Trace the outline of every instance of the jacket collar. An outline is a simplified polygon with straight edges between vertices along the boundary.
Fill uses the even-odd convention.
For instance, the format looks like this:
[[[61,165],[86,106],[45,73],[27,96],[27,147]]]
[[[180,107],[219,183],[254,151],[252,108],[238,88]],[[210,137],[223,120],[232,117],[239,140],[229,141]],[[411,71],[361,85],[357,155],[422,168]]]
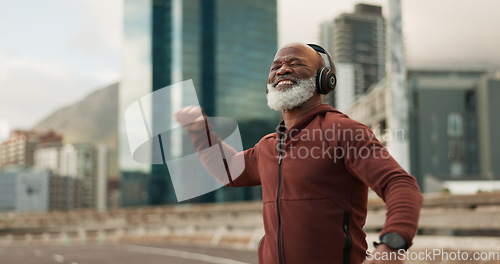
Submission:
[[[317,106],[312,109],[302,117],[300,118],[298,122],[296,122],[292,128],[288,131],[287,130],[285,126],[284,120],[281,121],[276,129],[276,135],[279,136],[285,135],[286,137],[284,138],[290,138],[290,136],[295,136],[293,135],[289,135],[290,131],[298,132],[302,130],[304,128],[317,116],[323,114],[327,112],[335,112],[341,114],[341,112],[331,106],[327,104],[322,104]]]

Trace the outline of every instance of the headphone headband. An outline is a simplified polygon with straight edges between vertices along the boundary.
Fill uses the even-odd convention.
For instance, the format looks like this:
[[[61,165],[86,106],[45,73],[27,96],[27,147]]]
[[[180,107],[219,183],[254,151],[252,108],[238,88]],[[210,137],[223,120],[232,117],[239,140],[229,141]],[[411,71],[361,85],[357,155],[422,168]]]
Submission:
[[[320,53],[322,53],[326,55],[328,59],[329,64],[329,68],[331,71],[333,67],[333,63],[332,63],[330,54],[322,47],[316,44],[306,44],[315,50],[316,51]]]

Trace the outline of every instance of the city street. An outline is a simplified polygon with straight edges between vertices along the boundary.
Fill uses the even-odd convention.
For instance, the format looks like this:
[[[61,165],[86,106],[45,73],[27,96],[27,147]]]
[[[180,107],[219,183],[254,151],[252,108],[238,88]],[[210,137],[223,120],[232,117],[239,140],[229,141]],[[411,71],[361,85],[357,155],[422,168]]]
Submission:
[[[100,245],[85,245],[47,246],[49,245],[37,246],[30,245],[24,246],[14,246],[0,247],[0,263],[5,264],[55,264],[59,263],[76,264],[111,264],[115,263],[124,264],[164,264],[168,263],[179,264],[202,264],[206,263],[229,264],[258,264],[257,253],[253,251],[246,251],[190,246],[158,245],[105,244]]]

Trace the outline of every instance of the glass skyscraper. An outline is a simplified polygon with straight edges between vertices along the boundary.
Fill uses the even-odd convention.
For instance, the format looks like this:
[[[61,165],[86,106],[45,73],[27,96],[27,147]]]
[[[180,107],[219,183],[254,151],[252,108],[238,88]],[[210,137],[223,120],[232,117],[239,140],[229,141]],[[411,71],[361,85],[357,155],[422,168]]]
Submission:
[[[386,48],[386,25],[384,17],[382,15],[382,8],[378,6],[363,4],[356,4],[354,13],[344,13],[340,15],[333,20],[325,22],[321,25],[320,43],[328,50],[332,52],[333,59],[336,64],[338,72],[339,86],[337,90],[331,95],[331,104],[343,111],[347,109],[355,100],[364,95],[371,86],[378,83],[385,76]]]
[[[274,130],[280,115],[269,109],[266,102],[265,92],[269,67],[277,48],[277,20],[276,0],[126,0],[124,7],[124,20],[123,79],[120,89],[120,168],[122,176],[122,197],[137,197],[141,200],[122,199],[122,205],[161,204],[176,202],[175,194],[171,184],[167,165],[151,165],[139,164],[132,159],[127,139],[124,122],[124,114],[127,107],[142,96],[172,84],[192,79],[201,105],[208,116],[230,117],[238,121],[243,142],[245,148],[251,147],[264,135]],[[254,199],[260,196],[259,189],[235,189],[223,188],[190,201],[221,201]],[[145,191],[129,187],[132,185],[144,186]],[[170,113],[165,108],[165,119],[170,118]],[[158,105],[154,105],[155,110],[162,108]],[[128,189],[139,193],[129,193]],[[128,131],[130,136],[135,132]]]

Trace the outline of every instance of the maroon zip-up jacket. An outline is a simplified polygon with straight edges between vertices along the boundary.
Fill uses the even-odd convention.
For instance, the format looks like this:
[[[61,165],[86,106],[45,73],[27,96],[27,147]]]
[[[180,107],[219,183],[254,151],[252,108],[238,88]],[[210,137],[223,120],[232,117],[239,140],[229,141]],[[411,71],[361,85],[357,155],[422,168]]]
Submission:
[[[410,175],[396,162],[379,142],[369,128],[328,105],[323,104],[313,109],[291,128],[287,132],[282,122],[277,132],[265,136],[252,148],[228,157],[229,164],[234,160],[244,157],[245,168],[241,175],[232,175],[226,183],[229,187],[262,186],[263,212],[265,235],[258,246],[259,264],[299,264],[328,263],[359,264],[365,259],[367,246],[363,229],[366,220],[368,187],[372,188],[386,203],[387,212],[385,224],[380,234],[396,232],[404,236],[408,245],[412,245],[412,240],[416,232],[422,200],[422,196],[414,177]],[[205,148],[202,134],[192,138],[198,149]],[[211,164],[211,157],[200,156],[205,165]],[[223,144],[226,154],[232,151],[230,147]]]

